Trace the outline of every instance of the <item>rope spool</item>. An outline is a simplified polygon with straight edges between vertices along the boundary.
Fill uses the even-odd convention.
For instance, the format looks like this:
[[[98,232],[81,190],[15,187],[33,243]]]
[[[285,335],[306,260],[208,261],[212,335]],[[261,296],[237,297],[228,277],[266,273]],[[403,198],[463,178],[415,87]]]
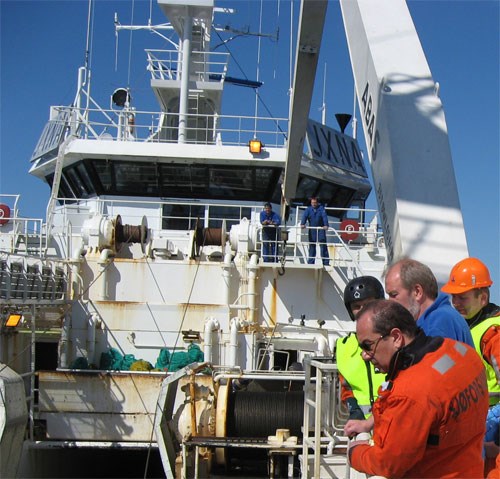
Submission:
[[[223,246],[225,241],[225,235],[222,228],[196,228],[196,244],[198,248],[205,246],[214,245],[219,246]]]
[[[276,392],[259,392],[237,391],[229,395],[227,414],[227,437],[266,437],[275,434],[277,429],[290,429],[290,435],[301,436],[301,428],[303,424],[304,402],[304,391]]]
[[[115,247],[117,251],[119,251],[123,243],[140,243],[144,253],[144,246],[147,240],[148,231],[146,217],[143,217],[142,224],[140,225],[123,225],[122,220],[120,215],[118,215],[115,221]]]

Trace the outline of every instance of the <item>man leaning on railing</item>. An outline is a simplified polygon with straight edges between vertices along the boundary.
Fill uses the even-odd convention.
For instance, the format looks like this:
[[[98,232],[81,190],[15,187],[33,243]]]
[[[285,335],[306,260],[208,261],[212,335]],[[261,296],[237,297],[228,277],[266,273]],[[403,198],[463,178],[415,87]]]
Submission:
[[[280,216],[272,210],[272,205],[268,202],[264,204],[264,208],[260,213],[260,222],[263,226],[262,230],[263,252],[263,262],[277,262],[277,236],[281,222]]]

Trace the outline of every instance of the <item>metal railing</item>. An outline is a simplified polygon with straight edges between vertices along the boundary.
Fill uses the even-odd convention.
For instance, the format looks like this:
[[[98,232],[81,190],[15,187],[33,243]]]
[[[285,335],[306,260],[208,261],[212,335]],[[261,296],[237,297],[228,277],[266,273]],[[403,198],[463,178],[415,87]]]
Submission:
[[[341,447],[345,448],[344,457],[346,472],[345,477],[349,477],[349,466],[346,460],[348,439],[343,433],[343,426],[348,416],[346,408],[342,406],[340,398],[340,384],[337,365],[332,362],[331,358],[307,358],[304,362],[305,375],[304,394],[304,414],[303,437],[302,475],[303,479],[326,477],[321,475],[321,467],[326,458],[331,455],[336,448]],[[309,459],[312,454],[312,465]]]
[[[32,157],[32,161],[53,152],[69,133],[78,139],[102,141],[121,141],[155,143],[176,143],[179,120],[179,114],[149,111],[139,111],[131,108],[122,110],[95,108],[81,108],[62,106],[53,106],[51,118],[45,127]],[[252,138],[257,137],[268,148],[283,148],[286,144],[286,134],[289,119],[252,116],[240,116],[196,113],[185,115],[187,119],[186,131],[187,135],[186,143],[234,146],[247,146]]]
[[[10,254],[17,253],[22,249],[27,254],[36,255],[41,254],[46,238],[43,229],[43,220],[39,218],[29,218],[19,216],[19,207],[20,195],[16,195],[0,194],[0,204],[6,205],[10,209],[9,218],[3,218],[3,223],[0,227],[0,254]]]
[[[28,262],[21,257],[15,255],[15,257],[4,259],[0,259],[0,299],[6,304],[44,304],[65,303],[67,296],[68,277],[63,264],[56,266],[49,264]]]
[[[386,255],[382,233],[377,226],[375,210],[351,210],[360,213],[370,221],[359,222],[355,240],[346,239],[345,234],[353,233],[344,227],[342,221],[330,217],[330,226],[325,232],[328,258],[321,258],[321,241],[310,242],[308,233],[313,227],[301,228],[300,220],[304,207],[298,207],[294,210],[288,223],[277,227],[276,241],[263,239],[259,216],[263,206],[252,204],[231,204],[220,202],[200,202],[176,200],[161,201],[151,200],[95,199],[77,201],[71,199],[57,198],[59,204],[54,214],[60,217],[57,223],[65,226],[58,228],[56,233],[66,246],[70,237],[81,236],[83,221],[75,221],[75,215],[79,214],[87,220],[90,209],[113,220],[120,215],[124,224],[140,225],[145,214],[152,238],[171,238],[174,242],[187,241],[187,236],[177,232],[203,228],[224,228],[227,233],[244,218],[248,220],[255,232],[254,245],[261,258],[265,255],[264,248],[266,241],[274,246],[275,253],[269,261],[302,264],[307,263],[310,244],[316,244],[316,257],[314,263],[328,259],[331,266],[353,268],[364,274],[370,274],[374,262],[359,251],[377,252],[382,256]],[[19,219],[19,226],[1,233],[0,243],[4,245],[1,251],[5,254],[20,254],[43,257],[46,240],[42,220]],[[24,254],[19,249],[19,243],[29,238],[29,248],[24,248]],[[35,224],[31,234],[25,233],[27,227],[25,222]],[[29,275],[26,271],[23,281],[29,283]],[[5,245],[12,245],[8,250]],[[187,246],[179,243],[179,247]],[[89,207],[85,208],[87,200]]]
[[[191,55],[190,76],[192,80],[199,81],[223,81],[227,70],[227,66],[229,57],[229,53],[217,52],[193,51]],[[183,54],[182,50],[172,50],[146,49],[148,65],[147,69],[150,71],[152,79],[157,80],[176,80],[180,79],[182,74]]]

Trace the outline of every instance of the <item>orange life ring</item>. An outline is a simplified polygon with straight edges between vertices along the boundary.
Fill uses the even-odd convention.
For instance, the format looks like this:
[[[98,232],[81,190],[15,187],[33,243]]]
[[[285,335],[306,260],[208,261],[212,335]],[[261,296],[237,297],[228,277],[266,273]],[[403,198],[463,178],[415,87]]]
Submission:
[[[11,210],[8,208],[10,207],[4,204],[0,204],[0,226],[4,225],[5,224],[9,222]]]
[[[359,224],[356,220],[345,219],[341,222],[340,227],[342,231],[340,236],[345,242],[354,241],[358,238]]]

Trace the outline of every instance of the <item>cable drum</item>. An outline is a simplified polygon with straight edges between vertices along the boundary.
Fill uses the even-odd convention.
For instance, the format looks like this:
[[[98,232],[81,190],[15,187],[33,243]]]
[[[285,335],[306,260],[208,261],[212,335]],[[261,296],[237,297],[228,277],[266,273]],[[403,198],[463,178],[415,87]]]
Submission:
[[[118,215],[115,221],[115,247],[118,252],[120,250],[123,243],[140,243],[143,253],[145,248],[145,244],[148,238],[147,218],[144,215],[141,225],[123,225],[122,220],[120,215]]]
[[[259,392],[237,391],[229,395],[227,415],[227,437],[266,437],[275,434],[277,429],[289,429],[292,436],[301,436],[301,429],[303,425],[304,401],[304,391],[278,392]]]
[[[222,228],[200,228],[202,227],[196,229],[196,246],[199,248],[203,246],[215,245],[216,246],[223,246],[225,241],[225,233]]]

